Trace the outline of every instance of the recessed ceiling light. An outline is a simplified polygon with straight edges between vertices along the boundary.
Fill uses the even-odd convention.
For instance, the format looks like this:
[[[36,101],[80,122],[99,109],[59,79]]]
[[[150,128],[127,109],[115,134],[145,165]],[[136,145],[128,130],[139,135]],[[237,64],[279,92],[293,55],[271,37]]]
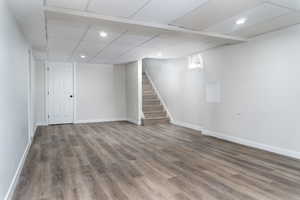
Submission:
[[[101,31],[100,30],[99,35],[104,38],[107,37],[107,33],[103,31]]]
[[[86,58],[86,55],[82,54],[79,56],[83,59]]]
[[[236,23],[237,25],[241,25],[244,24],[247,20],[247,18],[241,18],[237,20]]]

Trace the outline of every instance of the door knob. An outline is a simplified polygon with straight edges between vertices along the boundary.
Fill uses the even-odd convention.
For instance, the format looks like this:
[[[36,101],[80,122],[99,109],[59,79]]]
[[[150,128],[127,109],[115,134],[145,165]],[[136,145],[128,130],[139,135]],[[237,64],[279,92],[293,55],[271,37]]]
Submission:
[[[73,98],[73,95],[70,95],[70,98]]]

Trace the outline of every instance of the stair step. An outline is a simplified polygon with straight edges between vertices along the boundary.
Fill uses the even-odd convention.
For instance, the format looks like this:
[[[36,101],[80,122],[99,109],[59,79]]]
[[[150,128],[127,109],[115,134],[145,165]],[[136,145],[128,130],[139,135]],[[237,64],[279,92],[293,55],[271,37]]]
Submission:
[[[157,101],[153,102],[143,102],[143,106],[156,106],[161,105],[160,101]]]
[[[152,87],[143,87],[143,91],[154,91]]]
[[[143,97],[143,99],[157,99],[159,98],[155,95],[157,94],[144,94]]]
[[[143,92],[156,92],[152,89],[154,88],[143,88]]]
[[[156,102],[160,103],[160,100],[157,98],[147,98],[145,99],[144,97],[143,102],[144,103],[156,103]]]
[[[143,91],[143,95],[155,95],[155,92],[153,91]]]
[[[153,88],[152,85],[148,84],[143,84],[143,88]]]
[[[149,105],[144,105],[143,107],[143,111],[147,112],[148,111],[164,111],[164,109],[162,105],[151,105],[147,106]]]
[[[163,117],[167,117],[167,115],[165,111],[161,112],[157,112],[149,113],[144,113],[145,118],[152,118]]]
[[[161,117],[163,118],[153,118],[143,119],[143,125],[151,125],[163,123],[169,123],[169,119],[165,117]]]
[[[145,113],[143,114],[149,114],[156,113],[160,113],[161,112],[166,113],[166,112],[164,109],[163,111],[159,110],[148,110],[143,112]]]

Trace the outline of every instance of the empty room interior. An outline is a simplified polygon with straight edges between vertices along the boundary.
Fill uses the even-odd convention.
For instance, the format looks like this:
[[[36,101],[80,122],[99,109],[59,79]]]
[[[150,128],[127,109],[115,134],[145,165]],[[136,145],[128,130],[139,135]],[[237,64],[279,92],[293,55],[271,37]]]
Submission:
[[[0,200],[300,200],[300,96],[300,0],[294,0],[0,0]]]

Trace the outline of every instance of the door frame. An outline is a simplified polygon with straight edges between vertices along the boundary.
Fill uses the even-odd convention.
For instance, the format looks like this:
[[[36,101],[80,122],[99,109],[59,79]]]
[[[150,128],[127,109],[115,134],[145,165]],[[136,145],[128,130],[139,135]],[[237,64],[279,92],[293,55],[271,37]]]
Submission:
[[[33,59],[32,50],[30,49],[27,50],[28,58],[28,76],[27,95],[27,107],[28,121],[27,119],[28,125],[28,140],[30,143],[33,139],[35,132],[35,124],[33,116],[34,112],[33,106],[34,108],[33,102],[34,98],[33,93],[33,78],[34,78],[32,73],[34,69],[33,68]]]
[[[49,125],[49,72],[48,74],[49,68],[49,64],[52,63],[66,63],[71,64],[67,62],[50,62],[46,61],[45,64],[45,103],[45,117],[46,125]],[[73,67],[73,117],[72,122],[73,124],[76,122],[77,116],[77,94],[77,64],[75,63],[71,63]]]

